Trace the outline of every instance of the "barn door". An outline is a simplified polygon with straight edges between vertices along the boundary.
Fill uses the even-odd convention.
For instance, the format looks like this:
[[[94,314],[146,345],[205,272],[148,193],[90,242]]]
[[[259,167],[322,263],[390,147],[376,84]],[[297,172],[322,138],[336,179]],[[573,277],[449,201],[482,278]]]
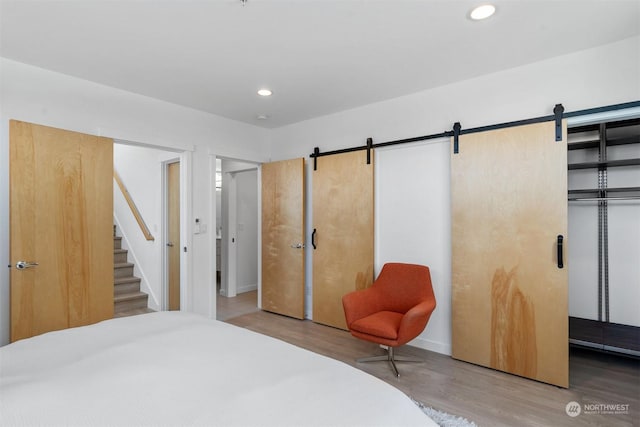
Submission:
[[[305,201],[304,158],[299,158],[263,164],[261,173],[262,191],[262,309],[300,319],[304,318],[304,278],[305,274],[304,263],[305,243],[304,236],[305,214],[304,205]]]
[[[564,123],[562,141],[556,143],[554,121],[459,136],[459,153],[451,156],[452,218],[452,357],[563,387],[568,387],[568,345],[567,268],[562,266],[559,246],[567,242],[567,162],[566,127]]]
[[[343,329],[347,328],[341,300],[343,295],[354,290],[369,287],[373,280],[374,246],[374,182],[373,161],[367,165],[365,152],[359,151],[345,153],[317,158],[317,168],[312,174],[313,204],[313,321]]]
[[[11,120],[10,125],[10,201],[11,313],[11,342],[50,331],[89,324],[113,317],[113,140]]]

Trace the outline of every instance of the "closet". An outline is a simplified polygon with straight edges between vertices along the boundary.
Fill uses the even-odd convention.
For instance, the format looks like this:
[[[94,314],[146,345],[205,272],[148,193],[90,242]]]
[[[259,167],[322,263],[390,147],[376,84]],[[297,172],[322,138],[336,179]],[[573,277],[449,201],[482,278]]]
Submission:
[[[613,121],[605,121],[570,127],[568,131],[569,235],[569,336],[571,344],[640,356],[640,311],[637,306],[640,299],[640,118]]]

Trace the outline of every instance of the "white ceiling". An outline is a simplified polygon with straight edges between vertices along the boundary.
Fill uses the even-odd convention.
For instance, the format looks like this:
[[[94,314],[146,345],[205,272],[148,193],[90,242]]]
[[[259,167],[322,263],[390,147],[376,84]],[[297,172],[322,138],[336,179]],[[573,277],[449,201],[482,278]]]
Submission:
[[[239,0],[0,0],[0,56],[259,126],[273,128],[501,70],[608,43],[640,34],[640,0],[496,0],[497,13],[487,21],[473,22],[467,18],[470,8],[483,2],[464,0],[248,0],[245,5]],[[255,95],[258,87],[270,87],[274,94],[267,99]],[[269,116],[268,120],[257,120],[261,113]]]

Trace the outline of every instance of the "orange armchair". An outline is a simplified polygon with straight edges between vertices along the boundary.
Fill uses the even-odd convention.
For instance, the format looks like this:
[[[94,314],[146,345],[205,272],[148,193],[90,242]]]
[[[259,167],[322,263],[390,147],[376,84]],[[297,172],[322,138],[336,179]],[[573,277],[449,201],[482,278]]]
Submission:
[[[405,344],[418,336],[425,328],[436,305],[429,268],[421,265],[397,263],[386,263],[370,288],[345,294],[342,299],[348,329],[353,336],[368,341],[388,346],[388,355],[361,358],[356,361],[365,362],[387,360],[396,376],[400,377],[395,362],[407,361],[418,362],[423,360],[394,355],[394,348]]]

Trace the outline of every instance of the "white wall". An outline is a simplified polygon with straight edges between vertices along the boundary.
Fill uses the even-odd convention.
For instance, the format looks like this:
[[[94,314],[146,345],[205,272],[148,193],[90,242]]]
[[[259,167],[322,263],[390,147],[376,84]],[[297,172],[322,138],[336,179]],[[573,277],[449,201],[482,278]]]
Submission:
[[[202,218],[204,223],[211,224],[209,230],[215,230],[215,161],[211,160],[217,155],[262,162],[270,157],[269,131],[194,110],[23,64],[2,58],[0,62],[0,159],[0,253],[2,265],[9,265],[8,188],[8,119],[14,119],[127,141],[184,150],[192,153],[191,176],[187,177],[191,184],[189,208],[192,218]],[[215,317],[215,245],[215,232],[195,235],[191,233],[186,237],[190,257],[188,265],[189,288],[187,310]],[[0,345],[9,340],[9,269],[0,269]]]
[[[449,181],[450,175],[449,138],[426,142],[389,147],[375,150],[375,190],[375,260],[376,275],[385,262],[403,262],[429,265],[438,311],[431,317],[427,335],[420,336],[418,346],[450,355],[450,348],[451,324],[448,316],[436,315],[449,309],[451,276],[450,235],[450,192],[431,190]]]
[[[467,128],[552,114],[553,105],[560,102],[569,111],[640,100],[640,38],[636,37],[612,44],[449,85],[276,129],[272,132],[273,160],[308,156],[316,145],[322,151],[364,145],[368,136],[379,142],[437,133],[452,129],[453,122],[460,121]],[[438,304],[427,330],[412,344],[443,353],[450,353],[450,297],[451,277],[449,207],[447,203],[450,187],[448,175],[449,154],[445,143],[433,142],[417,147],[406,147],[397,152],[377,150],[376,175],[376,275],[384,261],[418,260],[431,267]],[[433,64],[444,67],[467,66],[462,58],[453,58],[450,64]],[[417,212],[403,212],[410,199]],[[312,275],[308,268],[306,282],[311,287]],[[308,223],[307,238],[310,242],[311,219]],[[422,166],[416,165],[418,156],[423,159]],[[391,179],[389,187],[383,182]],[[311,196],[307,208],[310,212]],[[310,182],[313,172],[308,172]]]

